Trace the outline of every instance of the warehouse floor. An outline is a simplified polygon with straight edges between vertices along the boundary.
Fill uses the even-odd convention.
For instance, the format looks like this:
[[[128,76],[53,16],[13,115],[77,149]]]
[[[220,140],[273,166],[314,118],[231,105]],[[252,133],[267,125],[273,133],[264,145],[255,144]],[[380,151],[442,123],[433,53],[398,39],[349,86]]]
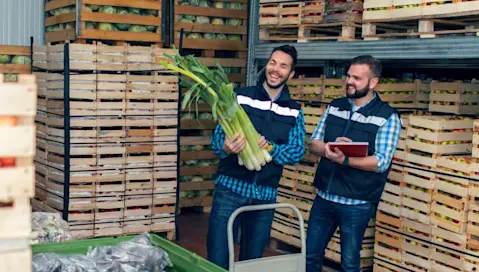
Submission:
[[[182,212],[179,218],[179,236],[180,240],[176,242],[180,246],[205,258],[207,257],[206,240],[208,228],[208,219],[209,215],[207,214],[191,212]],[[283,253],[269,247],[265,250],[264,257],[282,255]],[[328,272],[334,272],[337,270],[330,269],[332,268],[325,267],[323,271]],[[236,245],[235,253],[237,259],[238,257],[238,247]]]

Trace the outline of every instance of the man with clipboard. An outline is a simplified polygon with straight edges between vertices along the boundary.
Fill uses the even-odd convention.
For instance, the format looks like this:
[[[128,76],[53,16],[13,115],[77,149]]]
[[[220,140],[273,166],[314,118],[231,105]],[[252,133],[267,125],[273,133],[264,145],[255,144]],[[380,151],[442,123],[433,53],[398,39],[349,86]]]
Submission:
[[[360,56],[353,59],[345,81],[346,97],[332,100],[321,119],[309,143],[309,152],[321,156],[313,184],[318,190],[318,194],[315,198],[308,222],[307,245],[307,272],[321,272],[325,249],[335,231],[339,225],[341,244],[341,267],[343,272],[360,271],[360,252],[365,231],[371,218],[375,212],[383,191],[391,165],[392,158],[397,146],[401,128],[401,122],[398,111],[382,101],[374,90],[379,81],[382,69],[380,62],[371,56]]]

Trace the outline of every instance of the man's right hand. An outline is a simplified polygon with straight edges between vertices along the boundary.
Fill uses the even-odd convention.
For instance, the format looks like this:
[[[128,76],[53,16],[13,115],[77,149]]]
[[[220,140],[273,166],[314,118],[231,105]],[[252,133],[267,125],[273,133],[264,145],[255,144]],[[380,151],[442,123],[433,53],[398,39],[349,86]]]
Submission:
[[[238,133],[231,138],[225,137],[223,148],[224,151],[229,154],[237,154],[239,153],[245,148],[246,144],[246,137],[242,136]]]

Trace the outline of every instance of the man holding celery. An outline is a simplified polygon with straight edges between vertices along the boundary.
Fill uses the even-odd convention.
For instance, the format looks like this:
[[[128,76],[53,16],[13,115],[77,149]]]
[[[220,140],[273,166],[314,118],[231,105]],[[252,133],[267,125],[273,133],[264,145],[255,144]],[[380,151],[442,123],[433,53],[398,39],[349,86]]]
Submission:
[[[212,144],[214,153],[220,156],[220,160],[215,187],[215,192],[210,216],[207,242],[208,260],[228,270],[227,221],[234,211],[242,206],[268,204],[276,203],[277,189],[282,173],[284,165],[297,165],[304,156],[305,127],[301,105],[291,99],[286,82],[294,76],[294,70],[297,60],[297,53],[295,47],[284,45],[274,49],[262,75],[257,85],[235,90],[237,100],[247,114],[255,128],[261,136],[258,145],[268,151],[273,160],[263,166],[260,171],[249,170],[238,161],[238,154],[246,147],[246,140],[245,135],[236,135],[230,139],[226,137],[222,127],[218,125],[212,137]],[[239,260],[248,260],[262,257],[264,249],[269,239],[274,214],[274,210],[267,210],[242,213],[234,223],[234,229],[235,235],[241,226],[240,252]]]

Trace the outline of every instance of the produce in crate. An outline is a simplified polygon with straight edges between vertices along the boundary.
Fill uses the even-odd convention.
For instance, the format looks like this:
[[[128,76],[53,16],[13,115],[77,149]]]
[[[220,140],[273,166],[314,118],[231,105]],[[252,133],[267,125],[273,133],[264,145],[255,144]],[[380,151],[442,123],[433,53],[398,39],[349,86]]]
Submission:
[[[174,56],[165,53],[165,56],[173,60],[175,64],[165,61],[159,61],[166,68],[182,74],[182,84],[189,89],[184,97],[182,105],[183,110],[187,105],[190,106],[195,99],[197,104],[200,98],[211,106],[214,120],[219,122],[227,137],[232,137],[238,133],[246,137],[246,147],[239,153],[238,160],[239,164],[244,166],[251,171],[255,170],[260,171],[261,167],[273,160],[265,149],[260,148],[258,144],[260,136],[254,127],[249,118],[241,106],[237,101],[234,92],[235,84],[229,82],[226,74],[221,66],[216,62],[217,69],[210,69],[201,63],[192,55],[182,56],[177,52]]]

